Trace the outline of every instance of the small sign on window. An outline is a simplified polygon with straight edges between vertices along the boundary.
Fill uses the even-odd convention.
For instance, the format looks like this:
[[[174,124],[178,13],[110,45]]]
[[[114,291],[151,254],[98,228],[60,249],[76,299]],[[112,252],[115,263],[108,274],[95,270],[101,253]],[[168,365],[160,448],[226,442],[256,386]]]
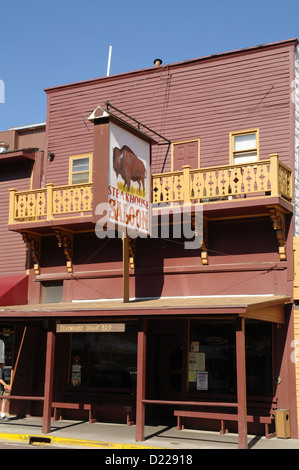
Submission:
[[[3,340],[0,340],[0,363],[5,363],[5,344]]]

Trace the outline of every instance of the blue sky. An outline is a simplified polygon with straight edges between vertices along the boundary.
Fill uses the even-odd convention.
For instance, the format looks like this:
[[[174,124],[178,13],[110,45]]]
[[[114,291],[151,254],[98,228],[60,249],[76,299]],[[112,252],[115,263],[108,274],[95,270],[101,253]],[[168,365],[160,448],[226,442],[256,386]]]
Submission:
[[[210,2],[199,0],[152,0],[148,2],[139,0],[0,0],[1,14],[0,43],[0,131],[13,127],[46,121],[46,97],[44,88],[106,76],[109,46],[113,46],[110,75],[151,67],[155,58],[161,58],[164,65],[203,56],[292,38],[299,37],[299,0],[252,0],[248,2],[240,0],[214,0]]]

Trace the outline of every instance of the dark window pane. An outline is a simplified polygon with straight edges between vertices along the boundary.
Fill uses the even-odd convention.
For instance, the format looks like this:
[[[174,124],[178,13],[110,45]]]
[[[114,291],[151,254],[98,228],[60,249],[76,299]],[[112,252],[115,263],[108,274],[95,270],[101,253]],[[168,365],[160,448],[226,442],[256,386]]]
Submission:
[[[70,384],[74,386],[88,386],[114,388],[132,388],[136,386],[137,359],[137,325],[134,323],[127,322],[125,332],[121,333],[98,333],[72,334],[72,356]]]

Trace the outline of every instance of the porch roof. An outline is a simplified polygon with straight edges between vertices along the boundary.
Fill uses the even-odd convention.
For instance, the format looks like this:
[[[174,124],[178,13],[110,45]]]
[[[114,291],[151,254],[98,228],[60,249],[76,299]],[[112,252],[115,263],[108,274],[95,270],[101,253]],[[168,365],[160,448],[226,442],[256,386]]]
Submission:
[[[214,315],[245,318],[283,324],[285,315],[285,305],[291,302],[291,297],[280,295],[242,295],[240,296],[203,296],[181,297],[141,298],[133,299],[125,303],[121,299],[82,301],[28,305],[21,305],[0,307],[0,318],[10,319],[15,318],[21,319],[54,318],[58,320],[82,317],[86,318],[95,317],[119,317],[168,316],[172,315],[179,316],[198,317]]]

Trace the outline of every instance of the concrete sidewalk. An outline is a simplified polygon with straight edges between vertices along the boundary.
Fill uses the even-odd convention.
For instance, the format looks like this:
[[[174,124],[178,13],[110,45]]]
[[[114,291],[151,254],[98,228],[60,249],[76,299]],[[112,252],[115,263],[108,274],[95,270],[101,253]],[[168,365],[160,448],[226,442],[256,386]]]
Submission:
[[[238,434],[221,435],[217,432],[211,432],[192,430],[186,430],[178,431],[175,427],[157,426],[145,426],[145,441],[136,443],[135,438],[136,427],[122,424],[92,423],[66,420],[60,421],[52,421],[51,433],[47,434],[42,434],[42,418],[27,418],[21,419],[11,418],[7,421],[0,423],[0,441],[11,441],[30,444],[40,444],[74,448],[123,449],[171,449],[175,450],[196,449],[238,449]],[[270,439],[260,436],[248,436],[248,449],[299,449],[299,440],[274,438]]]

